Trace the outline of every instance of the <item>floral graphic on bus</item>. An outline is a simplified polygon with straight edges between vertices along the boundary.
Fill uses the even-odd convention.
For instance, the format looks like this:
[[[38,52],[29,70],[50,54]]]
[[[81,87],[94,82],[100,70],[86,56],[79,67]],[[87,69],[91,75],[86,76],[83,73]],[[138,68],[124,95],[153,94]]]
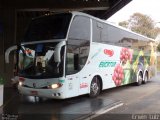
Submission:
[[[134,50],[134,51],[131,49],[125,48],[121,48],[120,53],[119,60],[120,58],[120,63],[115,66],[117,67],[115,67],[113,72],[112,79],[114,82],[116,86],[124,85],[134,82],[136,79],[137,74],[138,70],[143,69],[148,69],[149,65],[152,66],[150,65],[154,64],[155,59],[154,56],[156,55],[153,55],[155,52],[154,53],[152,48],[151,51],[152,52],[148,53],[152,55],[148,55],[147,50]],[[152,74],[150,73],[149,73],[150,75]],[[153,69],[152,71],[154,72]]]
[[[126,48],[122,48],[120,54],[120,59],[123,65],[124,63],[125,65],[128,60],[131,62],[132,58],[132,51],[131,53],[130,49]]]
[[[114,72],[112,78],[116,86],[118,86],[130,83],[132,71],[131,66],[131,62],[133,57],[132,54],[134,52],[127,48],[122,48],[120,51],[120,64],[119,64],[114,68]]]
[[[124,78],[124,74],[122,66],[119,64],[115,67],[114,72],[112,78],[116,86],[117,86],[121,85],[122,81]]]

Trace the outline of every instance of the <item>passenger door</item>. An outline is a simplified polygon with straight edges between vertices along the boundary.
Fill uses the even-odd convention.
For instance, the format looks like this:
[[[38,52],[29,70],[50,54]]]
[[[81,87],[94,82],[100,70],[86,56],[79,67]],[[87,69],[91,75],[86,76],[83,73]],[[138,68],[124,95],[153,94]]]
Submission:
[[[78,95],[87,93],[88,91],[88,87],[86,84],[84,76],[81,72],[85,65],[89,54],[90,47],[91,31],[90,24],[90,19],[89,17],[79,16],[81,15],[78,15],[74,16],[69,32],[67,44],[67,65],[69,66],[66,66],[72,68],[73,70],[70,74],[68,70],[67,74],[76,80],[76,82],[72,81],[71,83],[75,84],[76,87],[75,90],[79,89],[78,90]],[[70,60],[68,59],[69,57],[70,59]],[[72,63],[72,66],[71,65]]]

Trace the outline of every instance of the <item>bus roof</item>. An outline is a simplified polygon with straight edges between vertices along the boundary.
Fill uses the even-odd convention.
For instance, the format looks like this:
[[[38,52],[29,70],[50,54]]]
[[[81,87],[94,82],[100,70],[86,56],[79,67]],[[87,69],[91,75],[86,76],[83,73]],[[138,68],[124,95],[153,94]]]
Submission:
[[[109,25],[117,28],[130,33],[135,35],[141,38],[141,40],[145,39],[145,42],[147,40],[148,41],[152,41],[156,42],[156,40],[148,37],[140,34],[132,31],[128,29],[117,25],[109,22],[105,20],[98,18],[97,18],[93,16],[82,12],[74,11],[68,11],[70,12],[66,12],[54,13],[49,15],[45,15],[34,18],[33,19],[33,20],[39,18],[52,15],[56,14],[60,14],[71,13],[73,16],[78,15],[88,17],[92,19],[96,20],[100,22],[102,22]]]

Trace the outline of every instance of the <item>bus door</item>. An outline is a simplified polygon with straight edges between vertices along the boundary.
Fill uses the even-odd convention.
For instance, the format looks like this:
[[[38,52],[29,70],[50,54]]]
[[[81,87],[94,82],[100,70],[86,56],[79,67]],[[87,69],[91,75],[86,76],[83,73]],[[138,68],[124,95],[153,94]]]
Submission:
[[[69,51],[67,53],[67,56],[66,63],[67,61],[66,66],[66,82],[67,86],[66,84],[67,93],[67,97],[77,96],[78,94],[79,88],[78,90],[79,86],[78,88],[79,84],[79,76],[77,72],[78,72],[78,68],[77,64],[78,60],[77,62],[77,57],[76,53],[75,55],[73,51]],[[69,46],[68,45],[68,49],[69,50]]]
[[[72,68],[72,72],[70,73],[69,74],[75,77],[72,77],[75,79],[77,83],[75,83],[77,88],[76,87],[76,91],[78,88],[78,95],[86,93],[88,90],[85,80],[86,78],[84,74],[83,75],[84,67],[84,66],[87,60],[89,53],[90,44],[91,34],[91,24],[90,19],[89,17],[79,16],[81,15],[75,15],[71,24],[68,36],[67,46],[68,61],[67,67]],[[85,74],[87,74],[87,71],[85,71]],[[70,56],[70,59],[68,59],[69,58]]]
[[[66,76],[67,82],[67,87],[68,95],[70,96],[74,96],[84,94],[88,92],[88,86],[89,88],[88,83],[89,79],[88,76],[87,71],[85,71],[84,65],[85,65],[87,58],[88,57],[81,57],[80,54],[76,54],[78,53],[74,51],[78,51],[77,50],[73,51],[76,53],[67,53],[67,55],[66,74],[69,74]]]

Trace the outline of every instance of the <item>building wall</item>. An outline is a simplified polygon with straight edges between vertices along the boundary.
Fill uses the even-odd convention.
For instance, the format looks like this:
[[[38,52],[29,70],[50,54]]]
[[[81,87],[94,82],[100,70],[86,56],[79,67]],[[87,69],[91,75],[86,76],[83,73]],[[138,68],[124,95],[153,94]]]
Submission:
[[[13,52],[11,52],[10,59],[10,64],[7,64],[6,65],[4,56],[6,49],[16,44],[19,44],[21,40],[22,40],[27,27],[31,20],[33,18],[46,14],[47,11],[17,11],[16,9],[12,8],[0,8],[0,28],[1,26],[0,35],[0,77],[3,77],[5,81],[5,85],[6,87],[10,87],[11,85],[11,79],[13,76],[13,67],[14,69],[13,60]]]
[[[0,33],[0,76],[4,78],[5,82],[5,86],[11,86],[11,82],[10,79],[12,76],[13,71],[12,68],[13,67],[12,63],[7,65],[6,63],[5,65],[4,56],[5,50],[9,47],[15,44],[16,40],[15,42],[15,9],[12,8],[8,9],[10,8],[4,9],[6,8],[0,8],[0,20],[2,25],[2,29]],[[11,59],[13,56],[12,54]]]

